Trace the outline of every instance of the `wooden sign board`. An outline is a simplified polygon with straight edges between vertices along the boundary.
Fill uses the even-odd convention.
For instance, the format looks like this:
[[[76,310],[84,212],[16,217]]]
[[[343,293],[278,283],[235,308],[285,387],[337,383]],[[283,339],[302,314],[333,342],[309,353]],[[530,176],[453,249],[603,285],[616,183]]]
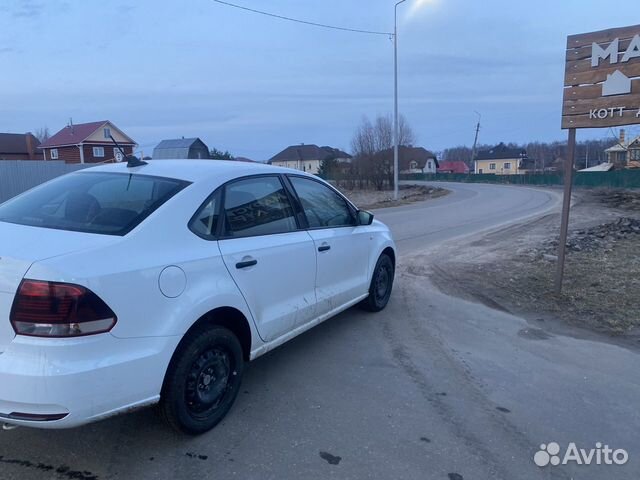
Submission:
[[[640,25],[569,36],[567,43],[562,122],[562,129],[581,128],[596,128],[640,124]]]

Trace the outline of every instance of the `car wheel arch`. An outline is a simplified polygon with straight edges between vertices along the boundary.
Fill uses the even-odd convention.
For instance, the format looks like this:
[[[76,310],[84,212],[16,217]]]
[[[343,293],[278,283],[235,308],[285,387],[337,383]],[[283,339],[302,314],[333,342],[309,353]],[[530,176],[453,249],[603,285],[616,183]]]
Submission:
[[[395,252],[393,248],[389,246],[390,247],[387,247],[382,251],[378,257],[378,259],[381,255],[385,255],[389,256],[392,262],[394,269],[396,268],[396,256]]]
[[[233,307],[218,307],[209,311],[196,320],[185,333],[175,350],[171,362],[174,359],[184,343],[185,339],[191,335],[196,330],[210,326],[221,326],[226,328],[236,335],[242,347],[245,361],[249,361],[251,352],[252,342],[252,332],[249,320],[241,311]]]
[[[390,257],[395,273],[395,271],[397,264],[396,253],[394,248],[390,245],[383,246],[379,247],[378,254],[371,257],[371,263],[369,271],[369,283],[373,276],[374,272],[374,268],[381,256],[386,255]]]

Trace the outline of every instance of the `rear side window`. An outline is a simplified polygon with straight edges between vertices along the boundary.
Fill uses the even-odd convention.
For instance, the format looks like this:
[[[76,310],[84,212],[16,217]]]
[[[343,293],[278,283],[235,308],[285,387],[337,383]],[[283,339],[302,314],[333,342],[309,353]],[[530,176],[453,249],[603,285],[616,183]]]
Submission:
[[[290,180],[300,200],[310,228],[326,228],[356,225],[355,219],[352,214],[345,200],[333,190],[327,186],[317,181],[299,177],[291,176]]]
[[[267,176],[244,179],[228,184],[225,188],[224,208],[225,218],[225,231],[227,236],[240,237],[275,234],[295,231],[297,227],[294,212],[280,179],[274,176]]]
[[[219,193],[216,193],[207,200],[193,217],[189,225],[191,230],[199,236],[207,239],[211,239],[215,237],[218,220]]]
[[[61,177],[38,187],[0,205],[0,221],[38,227],[91,233],[115,235],[124,235],[134,228],[158,208],[190,183],[175,179],[133,174],[97,172],[82,172]]]

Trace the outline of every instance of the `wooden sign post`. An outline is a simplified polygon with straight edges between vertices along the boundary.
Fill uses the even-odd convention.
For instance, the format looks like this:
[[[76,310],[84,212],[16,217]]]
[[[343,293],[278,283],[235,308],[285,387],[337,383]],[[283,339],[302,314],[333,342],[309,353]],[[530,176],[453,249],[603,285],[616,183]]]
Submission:
[[[564,169],[564,194],[559,246],[557,272],[555,282],[556,293],[560,293],[562,289],[574,166],[575,161],[576,129],[620,126],[640,123],[640,25],[569,36],[567,40],[566,61],[562,118],[562,128],[569,130],[567,152]]]

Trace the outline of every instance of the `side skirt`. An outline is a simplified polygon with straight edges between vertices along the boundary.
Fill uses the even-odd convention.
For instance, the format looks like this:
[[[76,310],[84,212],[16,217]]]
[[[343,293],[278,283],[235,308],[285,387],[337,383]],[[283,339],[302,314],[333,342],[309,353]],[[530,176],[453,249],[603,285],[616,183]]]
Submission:
[[[341,306],[336,308],[317,318],[305,324],[270,342],[264,344],[251,352],[250,359],[253,360],[266,353],[280,346],[288,341],[330,318],[357,304],[369,296],[368,292]]]

